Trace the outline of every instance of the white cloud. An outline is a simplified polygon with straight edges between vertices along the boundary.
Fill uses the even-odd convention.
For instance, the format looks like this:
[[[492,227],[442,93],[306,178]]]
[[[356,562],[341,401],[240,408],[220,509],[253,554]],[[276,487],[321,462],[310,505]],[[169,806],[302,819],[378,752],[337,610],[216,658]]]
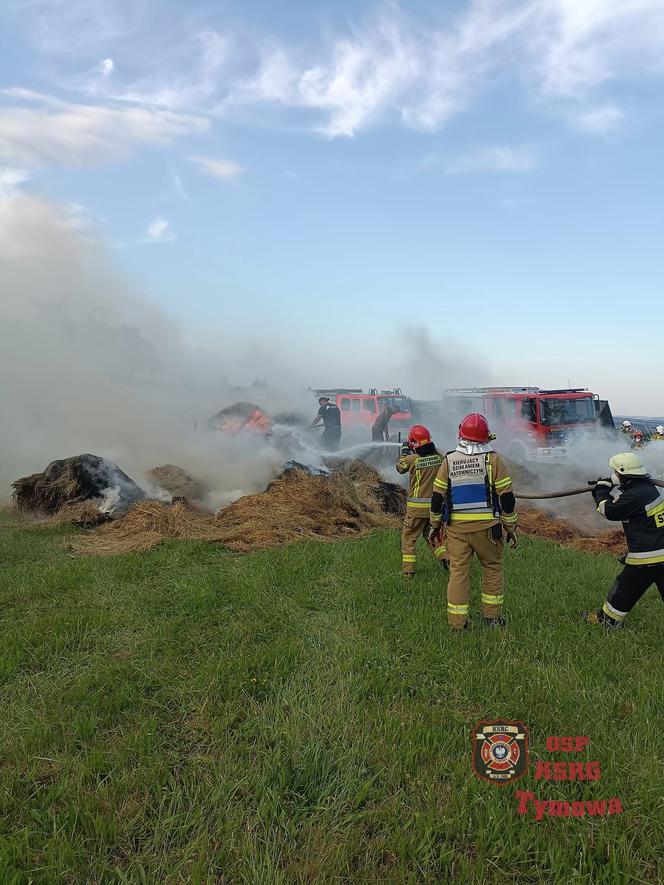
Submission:
[[[662,73],[661,58],[664,47],[664,4],[659,0],[532,0],[532,21],[521,39],[533,54],[535,71],[542,91],[547,94],[570,97],[582,96],[608,80],[622,76],[633,77],[639,74],[653,74],[655,65]]]
[[[122,107],[68,103],[47,97],[11,90],[11,97],[31,98],[41,105],[36,107],[20,106],[5,106],[0,112],[0,161],[17,166],[36,167],[44,165],[90,165],[124,158],[140,145],[166,144],[181,136],[204,132],[209,126],[209,121],[202,117],[146,108]]]
[[[436,15],[429,21],[406,13],[393,3],[361,25],[329,39],[315,54],[317,60],[308,63],[305,53],[270,40],[262,50],[254,74],[237,80],[217,107],[224,114],[253,104],[276,105],[318,111],[321,115],[313,127],[329,137],[351,136],[388,118],[396,119],[413,128],[434,131],[470,104],[479,91],[489,88],[496,78],[516,78],[542,96],[578,99],[611,78],[656,75],[664,72],[661,61],[664,50],[664,2],[660,0],[472,0],[456,17]]]
[[[174,236],[171,229],[170,222],[161,217],[157,217],[147,226],[146,237],[148,242],[158,243],[169,242],[173,240]]]
[[[21,186],[30,179],[29,173],[25,170],[7,166],[0,166],[0,200],[4,200],[12,198]]]
[[[622,110],[614,105],[602,105],[573,114],[570,119],[573,125],[582,132],[586,132],[592,134],[608,134],[617,130],[623,125],[625,115]]]
[[[552,99],[570,104],[560,115],[582,131],[602,133],[620,124],[617,116],[579,114],[574,108],[592,106],[594,90],[612,81],[658,77],[664,73],[664,0],[469,0],[464,4],[434,4],[418,14],[411,12],[415,5],[389,2],[370,15],[301,45],[239,29],[172,29],[173,37],[159,39],[159,67],[152,65],[152,33],[132,30],[145,14],[144,4],[126,4],[126,16],[118,15],[118,4],[102,0],[26,0],[32,10],[40,9],[40,20],[54,21],[58,13],[69,28],[76,24],[88,32],[99,14],[106,53],[122,52],[138,72],[132,80],[121,77],[110,54],[99,63],[103,48],[93,40],[92,67],[75,88],[109,102],[121,102],[146,110],[251,116],[252,110],[263,126],[270,108],[308,113],[308,127],[329,137],[349,137],[386,121],[425,131],[436,131],[469,106],[480,93],[506,81],[523,86],[548,106]],[[147,17],[142,26],[155,28],[155,22]],[[58,19],[53,28],[64,30]]]
[[[535,148],[529,145],[515,146],[504,146],[490,146],[474,150],[462,155],[446,157],[442,156],[435,156],[427,158],[420,166],[420,171],[426,171],[432,169],[439,168],[449,175],[478,172],[483,173],[511,173],[531,171],[536,168],[539,162],[539,157]]]
[[[243,167],[230,160],[209,158],[196,156],[190,158],[199,168],[204,173],[220,179],[230,179],[236,177],[244,171]]]
[[[112,74],[114,70],[115,66],[113,59],[109,58],[106,58],[99,62],[98,69],[98,73],[104,78],[109,78]]]

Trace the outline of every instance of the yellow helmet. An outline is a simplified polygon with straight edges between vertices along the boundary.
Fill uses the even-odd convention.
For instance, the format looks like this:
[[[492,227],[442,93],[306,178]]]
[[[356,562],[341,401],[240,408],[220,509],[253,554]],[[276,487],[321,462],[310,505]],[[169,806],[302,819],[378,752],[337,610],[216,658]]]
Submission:
[[[647,476],[648,474],[641,458],[633,452],[627,452],[614,455],[608,462],[610,467],[620,476]]]

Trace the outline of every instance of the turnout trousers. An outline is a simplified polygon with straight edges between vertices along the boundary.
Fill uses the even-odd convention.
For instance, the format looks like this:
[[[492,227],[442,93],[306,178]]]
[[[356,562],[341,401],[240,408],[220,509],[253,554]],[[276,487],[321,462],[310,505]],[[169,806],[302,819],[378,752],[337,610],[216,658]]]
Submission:
[[[622,621],[653,583],[656,586],[664,602],[664,564],[657,564],[646,566],[636,566],[627,564],[618,576],[610,590],[603,608],[605,614],[616,620]]]
[[[461,531],[452,524],[447,531],[446,543],[450,574],[447,592],[448,623],[453,627],[461,628],[467,623],[469,608],[471,584],[471,568],[474,555],[478,558],[482,566],[482,612],[485,618],[498,618],[502,611],[504,582],[503,573],[503,560],[504,544],[502,540],[494,540],[491,536],[491,529],[483,527],[473,531]]]
[[[341,436],[341,427],[338,425],[325,426],[321,439],[321,444],[324,449],[328,451],[336,451],[339,447]]]
[[[427,517],[420,517],[407,513],[403,524],[401,540],[402,562],[402,574],[416,574],[416,542],[421,535],[426,541],[429,525],[429,518],[427,509]],[[445,558],[445,548],[442,544],[433,552],[438,562]]]

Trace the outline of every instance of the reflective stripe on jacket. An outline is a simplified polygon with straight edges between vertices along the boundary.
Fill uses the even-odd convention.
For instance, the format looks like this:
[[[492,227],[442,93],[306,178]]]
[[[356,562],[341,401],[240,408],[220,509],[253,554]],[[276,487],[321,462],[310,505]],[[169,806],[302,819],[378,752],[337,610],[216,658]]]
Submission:
[[[664,493],[652,481],[650,477],[632,478],[621,487],[618,497],[614,501],[608,488],[599,487],[593,492],[598,511],[610,521],[622,521],[628,548],[626,564],[638,566],[652,565],[664,563]]]
[[[441,454],[434,449],[434,452],[423,455],[413,453],[400,457],[397,463],[396,468],[399,473],[409,472],[410,481],[407,502],[407,512],[422,517],[428,517],[429,513],[434,481],[443,459]]]

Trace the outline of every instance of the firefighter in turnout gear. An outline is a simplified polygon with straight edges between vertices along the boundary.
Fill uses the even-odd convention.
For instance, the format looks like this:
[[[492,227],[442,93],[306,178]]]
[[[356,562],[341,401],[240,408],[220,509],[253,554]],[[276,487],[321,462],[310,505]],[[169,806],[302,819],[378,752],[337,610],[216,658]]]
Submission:
[[[483,568],[482,591],[482,610],[485,623],[492,628],[506,626],[502,614],[504,580],[503,575],[504,529],[512,548],[518,544],[516,531],[518,520],[511,479],[501,458],[491,447],[488,423],[482,414],[474,413],[464,417],[459,428],[459,442],[456,449],[445,456],[435,480],[430,517],[436,538],[441,536],[443,524],[447,524],[446,547],[450,573],[447,594],[448,622],[453,629],[460,630],[468,626],[472,560],[477,555]]]
[[[407,442],[402,445],[396,468],[400,474],[409,473],[410,480],[406,511],[402,532],[401,546],[402,552],[402,574],[407,577],[414,576],[416,569],[416,542],[420,536],[429,536],[429,514],[434,481],[442,462],[442,457],[435,447],[428,429],[421,425],[415,425],[410,430]],[[434,550],[435,557],[440,561],[444,561],[445,549],[441,542]]]
[[[602,608],[595,612],[583,612],[585,622],[612,628],[622,628],[625,617],[654,582],[664,602],[664,493],[656,486],[647,472],[639,455],[632,451],[613,456],[608,462],[613,471],[611,478],[598,480],[594,485],[593,494],[598,512],[611,521],[622,521],[628,549],[626,556],[622,560],[624,567],[610,590]],[[614,499],[612,491],[617,486],[619,495]]]
[[[621,428],[621,432],[627,435],[632,436],[632,424],[628,419],[622,422]]]
[[[664,441],[664,425],[658,425],[655,430],[651,435],[650,439],[654,441]]]

